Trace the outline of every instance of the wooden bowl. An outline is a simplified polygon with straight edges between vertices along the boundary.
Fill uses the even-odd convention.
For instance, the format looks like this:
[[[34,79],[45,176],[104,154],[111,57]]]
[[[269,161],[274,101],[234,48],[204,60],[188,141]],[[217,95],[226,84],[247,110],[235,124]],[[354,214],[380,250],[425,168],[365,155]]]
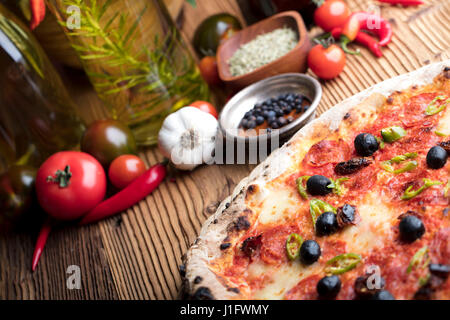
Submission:
[[[311,47],[311,44],[301,15],[295,11],[287,11],[268,18],[248,27],[240,31],[220,45],[217,52],[217,60],[219,75],[222,81],[227,84],[236,89],[240,89],[258,81],[279,74],[286,73],[305,72],[307,68],[307,55]],[[283,27],[288,27],[296,32],[299,40],[296,46],[287,54],[272,62],[241,76],[232,76],[229,69],[228,61],[233,55],[238,48],[254,39],[259,35],[264,34]]]

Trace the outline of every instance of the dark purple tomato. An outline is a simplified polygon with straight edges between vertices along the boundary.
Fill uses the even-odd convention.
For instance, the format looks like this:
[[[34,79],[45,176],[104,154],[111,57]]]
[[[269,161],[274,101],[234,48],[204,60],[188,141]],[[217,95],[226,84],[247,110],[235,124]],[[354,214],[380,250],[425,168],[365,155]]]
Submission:
[[[90,125],[84,134],[81,144],[81,149],[82,151],[91,155],[95,158],[106,168],[110,165],[112,161],[122,155],[129,154],[137,154],[137,147],[135,139],[132,132],[127,126],[120,122],[115,120],[99,120]]]

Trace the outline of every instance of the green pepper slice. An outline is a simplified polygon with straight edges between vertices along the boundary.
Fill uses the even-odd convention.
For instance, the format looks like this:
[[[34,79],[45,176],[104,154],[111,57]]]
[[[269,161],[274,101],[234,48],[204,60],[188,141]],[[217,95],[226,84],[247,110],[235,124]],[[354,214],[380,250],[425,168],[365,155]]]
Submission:
[[[431,276],[429,273],[424,277],[420,277],[418,282],[420,287],[421,287],[427,284]]]
[[[435,134],[438,136],[442,137],[446,137],[447,135],[439,131],[435,131]]]
[[[385,171],[396,174],[404,173],[405,172],[414,170],[418,165],[417,161],[412,161],[407,164],[403,167],[395,170],[392,165],[393,163],[398,164],[403,162],[407,160],[408,159],[413,159],[417,157],[419,155],[416,153],[406,153],[408,154],[397,156],[395,157],[390,160],[382,162],[381,166]]]
[[[299,257],[301,245],[303,244],[303,239],[300,235],[296,233],[291,233],[288,237],[286,241],[286,250],[288,258],[292,261],[298,258]]]
[[[412,161],[410,162],[409,162],[403,167],[393,171],[394,174],[398,174],[406,172],[411,171],[417,168],[418,164],[417,161]]]
[[[306,183],[310,177],[311,176],[301,176],[303,177],[299,177],[296,181],[297,187],[299,193],[304,199],[308,199],[308,194],[307,196],[306,188],[304,185],[304,183]]]
[[[334,193],[339,196],[342,195],[342,191],[341,186],[343,183],[344,182],[349,180],[349,178],[347,177],[343,177],[335,180],[331,179],[332,183],[326,187],[333,189],[333,193]]]
[[[433,181],[427,178],[424,178],[423,181],[424,181],[424,185],[418,189],[414,191],[412,191],[412,187],[414,186],[409,186],[405,191],[401,198],[403,200],[409,200],[415,197],[421,193],[426,189],[432,186],[436,185],[440,185],[443,183],[439,181]]]
[[[429,265],[430,259],[428,255],[428,247],[424,246],[415,253],[410,262],[407,269],[407,274],[411,273],[412,269],[418,267],[425,268]],[[427,258],[426,259],[426,260],[423,259]]]
[[[346,253],[337,256],[333,258],[326,262],[327,266],[325,269],[326,273],[335,275],[339,275],[349,271],[355,268],[362,259],[361,255],[353,253]]]
[[[397,156],[391,159],[390,162],[399,164],[400,163],[407,160],[408,159],[413,159],[417,158],[418,154],[415,152],[411,153],[407,153],[403,155]]]
[[[431,103],[427,106],[425,113],[429,116],[436,114],[444,110],[450,102],[450,98],[445,101],[438,109],[436,106],[436,105],[438,101],[441,101],[446,99],[446,96],[441,95],[434,98]]]
[[[449,197],[450,193],[449,195],[450,187],[450,179],[449,179],[445,187],[444,188],[444,195],[445,197]]]
[[[380,137],[375,137],[379,145],[380,150],[381,149],[384,149],[385,148],[385,144],[383,140],[384,139],[378,138]]]
[[[406,135],[406,130],[401,127],[397,126],[393,126],[391,127],[382,129],[381,131],[381,135],[382,135],[384,141],[390,143],[394,142],[400,139]]]
[[[315,228],[316,221],[318,216],[323,213],[326,212],[332,212],[336,214],[338,210],[329,204],[321,200],[317,199],[312,199],[310,202],[310,212],[312,219],[314,227]]]

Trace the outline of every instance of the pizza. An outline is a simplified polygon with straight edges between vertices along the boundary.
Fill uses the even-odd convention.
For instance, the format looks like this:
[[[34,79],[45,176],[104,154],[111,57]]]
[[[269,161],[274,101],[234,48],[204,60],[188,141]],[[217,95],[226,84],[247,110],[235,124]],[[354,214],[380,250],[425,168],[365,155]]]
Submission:
[[[216,213],[207,220],[195,242],[185,256],[185,289],[193,299],[372,299],[377,300],[400,299],[450,299],[450,215],[449,210],[450,184],[449,180],[450,164],[447,160],[450,145],[450,60],[427,66],[414,72],[387,80],[340,103],[300,130],[283,146],[274,152],[237,186],[232,195],[221,203]]]

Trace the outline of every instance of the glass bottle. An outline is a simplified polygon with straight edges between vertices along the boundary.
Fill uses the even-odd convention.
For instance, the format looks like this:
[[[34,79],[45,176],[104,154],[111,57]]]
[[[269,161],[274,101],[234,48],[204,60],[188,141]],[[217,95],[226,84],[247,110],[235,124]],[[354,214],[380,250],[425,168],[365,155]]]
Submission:
[[[194,60],[183,42],[162,1],[154,0],[47,0],[49,7],[63,26],[80,58],[93,86],[108,108],[111,117],[128,124],[140,145],[150,145],[156,143],[158,132],[165,117],[170,113],[196,100],[208,99],[209,91],[198,70]]]
[[[22,221],[30,226],[39,219],[39,215],[29,209],[33,202],[33,183],[37,168],[49,156],[55,152],[74,148],[79,144],[84,127],[77,116],[74,105],[64,87],[62,81],[38,43],[22,22],[0,3],[0,165],[0,234]]]
[[[62,81],[40,46],[28,29],[22,22],[2,5],[0,3],[0,70],[3,70],[0,74],[0,174],[20,158],[23,163],[25,154],[27,164],[39,166],[43,160],[54,152],[75,147],[79,144],[80,138],[83,131],[83,126],[76,113],[74,105],[63,85]]]

